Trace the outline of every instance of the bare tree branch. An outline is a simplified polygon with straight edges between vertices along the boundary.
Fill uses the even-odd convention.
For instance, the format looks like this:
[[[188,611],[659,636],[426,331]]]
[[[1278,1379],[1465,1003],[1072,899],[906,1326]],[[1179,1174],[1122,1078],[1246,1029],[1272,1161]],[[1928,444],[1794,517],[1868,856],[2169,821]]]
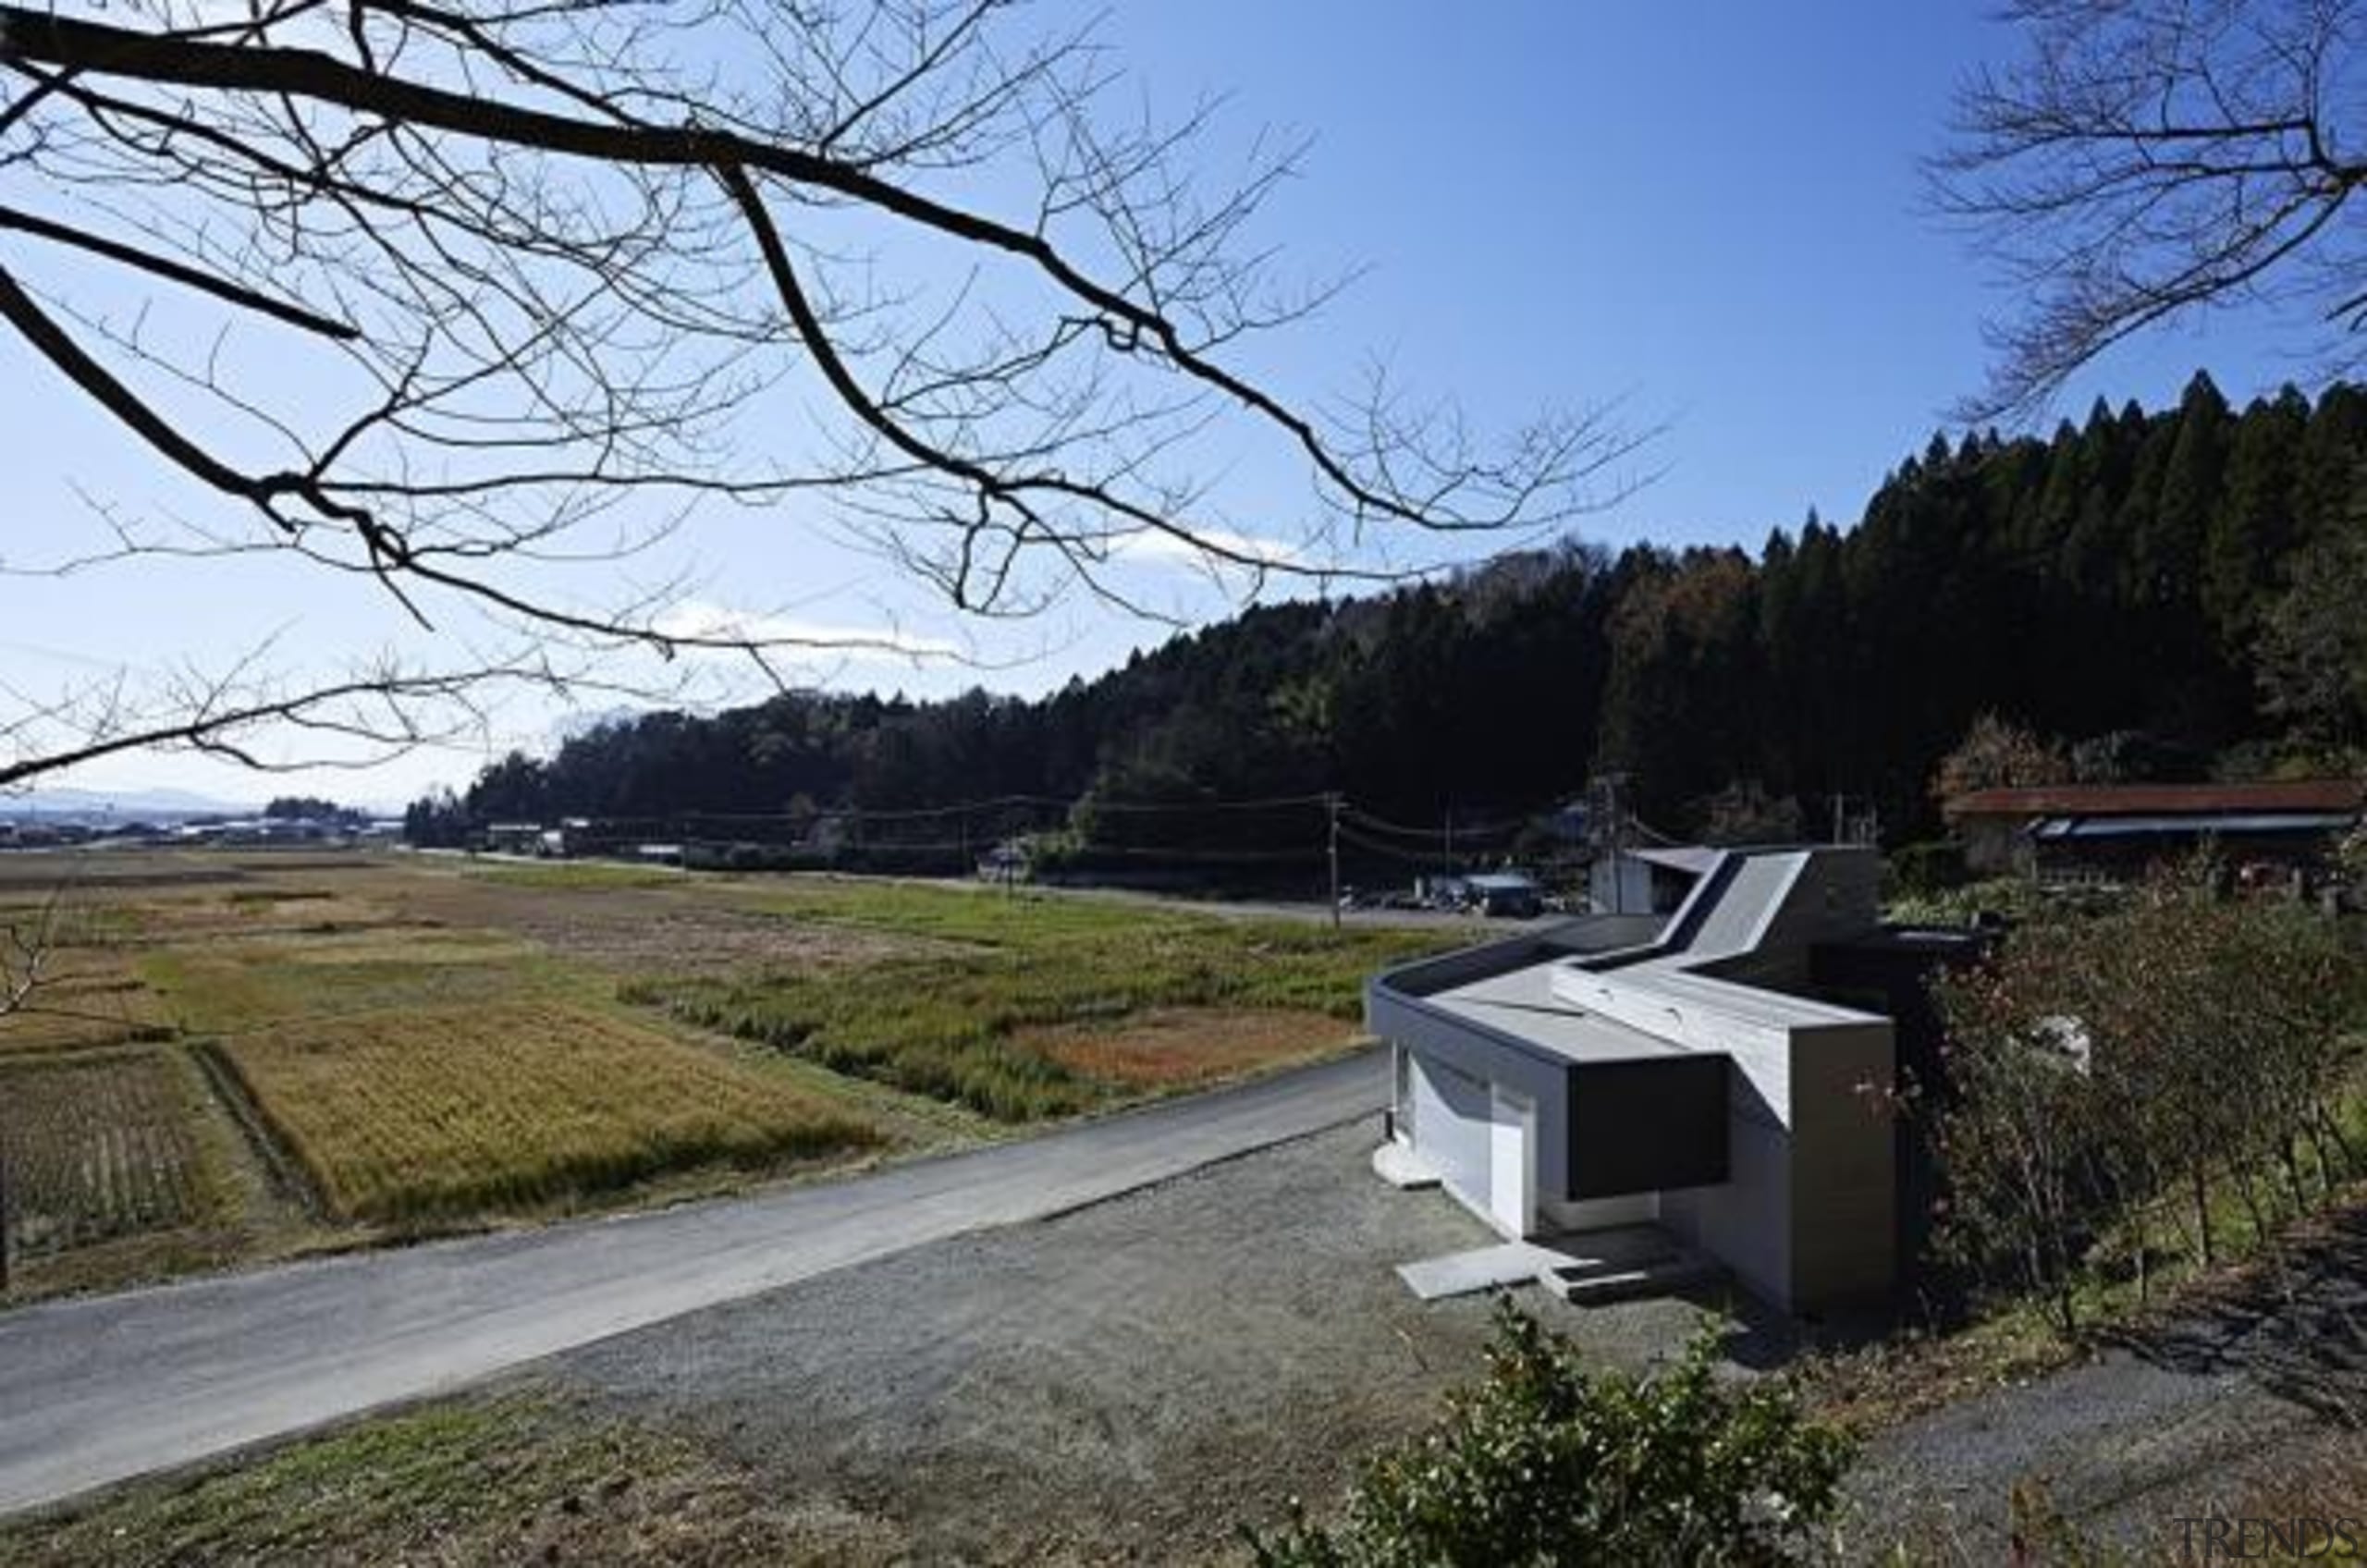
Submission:
[[[871,0],[839,12],[787,0],[533,0],[457,7],[426,0],[261,0],[233,15],[198,0],[141,0],[128,6],[0,6],[0,322],[70,387],[201,486],[245,508],[252,533],[207,533],[176,553],[282,551],[379,583],[421,627],[444,630],[449,606],[578,648],[722,649],[754,660],[800,643],[686,634],[653,594],[557,594],[551,567],[599,567],[682,528],[705,501],[764,508],[803,496],[798,521],[873,551],[974,617],[1028,616],[1073,591],[1138,614],[1144,545],[1253,594],[1270,579],[1381,582],[1436,569],[1467,547],[1442,535],[1528,537],[1618,496],[1639,442],[1600,410],[1543,420],[1488,451],[1449,408],[1402,402],[1378,381],[1335,416],[1318,416],[1232,362],[1244,340],[1301,322],[1329,289],[1280,290],[1251,228],[1298,151],[1259,144],[1236,179],[1212,183],[1211,104],[1165,125],[1104,109],[1117,73],[1091,36],[1024,22],[1004,0]],[[104,260],[105,300],[145,283],[175,324],[227,305],[230,319],[199,354],[49,278],[8,240]],[[1306,476],[1303,498],[1227,497],[1211,477],[1262,443]],[[156,550],[148,533],[117,529],[117,549],[75,557],[79,566]],[[596,522],[619,531],[613,549],[568,543]]]
[[[2006,13],[2019,28],[2025,54],[2009,67],[1979,73],[1958,92],[1955,142],[1928,165],[1937,212],[1965,227],[2005,275],[2022,303],[1989,329],[1995,362],[1988,387],[1961,410],[1967,419],[2033,415],[2079,369],[2116,344],[2164,323],[2261,296],[2308,299],[2340,334],[2361,326],[2367,278],[2352,197],[2367,180],[2367,128],[2354,119],[2367,84],[2360,7],[2347,0],[2021,0]]]

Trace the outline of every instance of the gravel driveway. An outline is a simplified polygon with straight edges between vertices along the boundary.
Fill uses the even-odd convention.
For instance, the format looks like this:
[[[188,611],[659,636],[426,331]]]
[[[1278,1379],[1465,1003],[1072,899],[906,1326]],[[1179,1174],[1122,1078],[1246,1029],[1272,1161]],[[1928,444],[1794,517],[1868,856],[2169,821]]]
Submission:
[[[1490,1308],[1482,1297],[1421,1305],[1392,1274],[1394,1264],[1488,1242],[1490,1233],[1439,1194],[1392,1192],[1365,1169],[1374,1133],[1367,1122],[1253,1154],[1150,1190],[1058,1218],[933,1245],[573,1353],[553,1366],[552,1380],[614,1410],[685,1424],[789,1494],[848,1517],[853,1555],[908,1554],[927,1561],[1191,1561],[1231,1552],[1238,1522],[1276,1520],[1294,1493],[1327,1504],[1340,1494],[1358,1455],[1429,1423],[1441,1393],[1480,1371]],[[1699,1315],[1681,1302],[1640,1303],[1578,1312],[1530,1290],[1523,1300],[1608,1359],[1631,1364],[1682,1341]]]

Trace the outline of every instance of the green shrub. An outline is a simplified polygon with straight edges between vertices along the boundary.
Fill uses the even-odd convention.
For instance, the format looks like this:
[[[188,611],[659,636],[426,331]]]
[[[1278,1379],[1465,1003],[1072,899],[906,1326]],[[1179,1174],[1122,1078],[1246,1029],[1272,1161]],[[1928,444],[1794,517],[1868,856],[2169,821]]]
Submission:
[[[1809,1560],[1821,1527],[1834,1516],[1854,1447],[1843,1433],[1809,1416],[1790,1385],[1772,1379],[1739,1385],[1716,1375],[1711,1341],[1704,1335],[1675,1364],[1643,1377],[1586,1369],[1575,1346],[1502,1301],[1487,1379],[1452,1400],[1446,1419],[1435,1432],[1369,1464],[1335,1525],[1314,1525],[1300,1513],[1271,1540],[1245,1531],[1259,1568],[1501,1568],[1519,1564],[1772,1564]]]

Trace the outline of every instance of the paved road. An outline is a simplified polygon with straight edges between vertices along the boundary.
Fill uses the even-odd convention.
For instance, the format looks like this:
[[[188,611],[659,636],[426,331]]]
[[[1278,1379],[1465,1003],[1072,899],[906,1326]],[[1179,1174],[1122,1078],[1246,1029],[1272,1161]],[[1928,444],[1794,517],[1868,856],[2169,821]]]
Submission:
[[[400,1400],[435,1393],[560,1350],[973,1230],[1049,1217],[1374,1111],[1385,1099],[1382,1059],[1371,1054],[1015,1142],[838,1182],[642,1215],[327,1260],[0,1315],[0,1513],[21,1509]]]

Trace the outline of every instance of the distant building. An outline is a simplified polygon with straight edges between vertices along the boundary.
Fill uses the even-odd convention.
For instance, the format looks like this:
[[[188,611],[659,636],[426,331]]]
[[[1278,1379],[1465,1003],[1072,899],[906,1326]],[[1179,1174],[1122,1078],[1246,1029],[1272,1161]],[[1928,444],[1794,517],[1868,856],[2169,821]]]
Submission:
[[[539,823],[523,822],[491,823],[483,829],[483,848],[492,852],[533,855],[542,851],[544,828]]]
[[[1968,868],[1986,874],[2140,873],[2147,865],[2212,841],[2236,859],[2300,867],[2320,862],[2338,837],[2359,824],[2367,806],[2367,784],[2347,779],[2302,779],[2237,784],[2078,785],[1990,789],[1959,795],[1944,803],[1944,816],[1963,844]]]

